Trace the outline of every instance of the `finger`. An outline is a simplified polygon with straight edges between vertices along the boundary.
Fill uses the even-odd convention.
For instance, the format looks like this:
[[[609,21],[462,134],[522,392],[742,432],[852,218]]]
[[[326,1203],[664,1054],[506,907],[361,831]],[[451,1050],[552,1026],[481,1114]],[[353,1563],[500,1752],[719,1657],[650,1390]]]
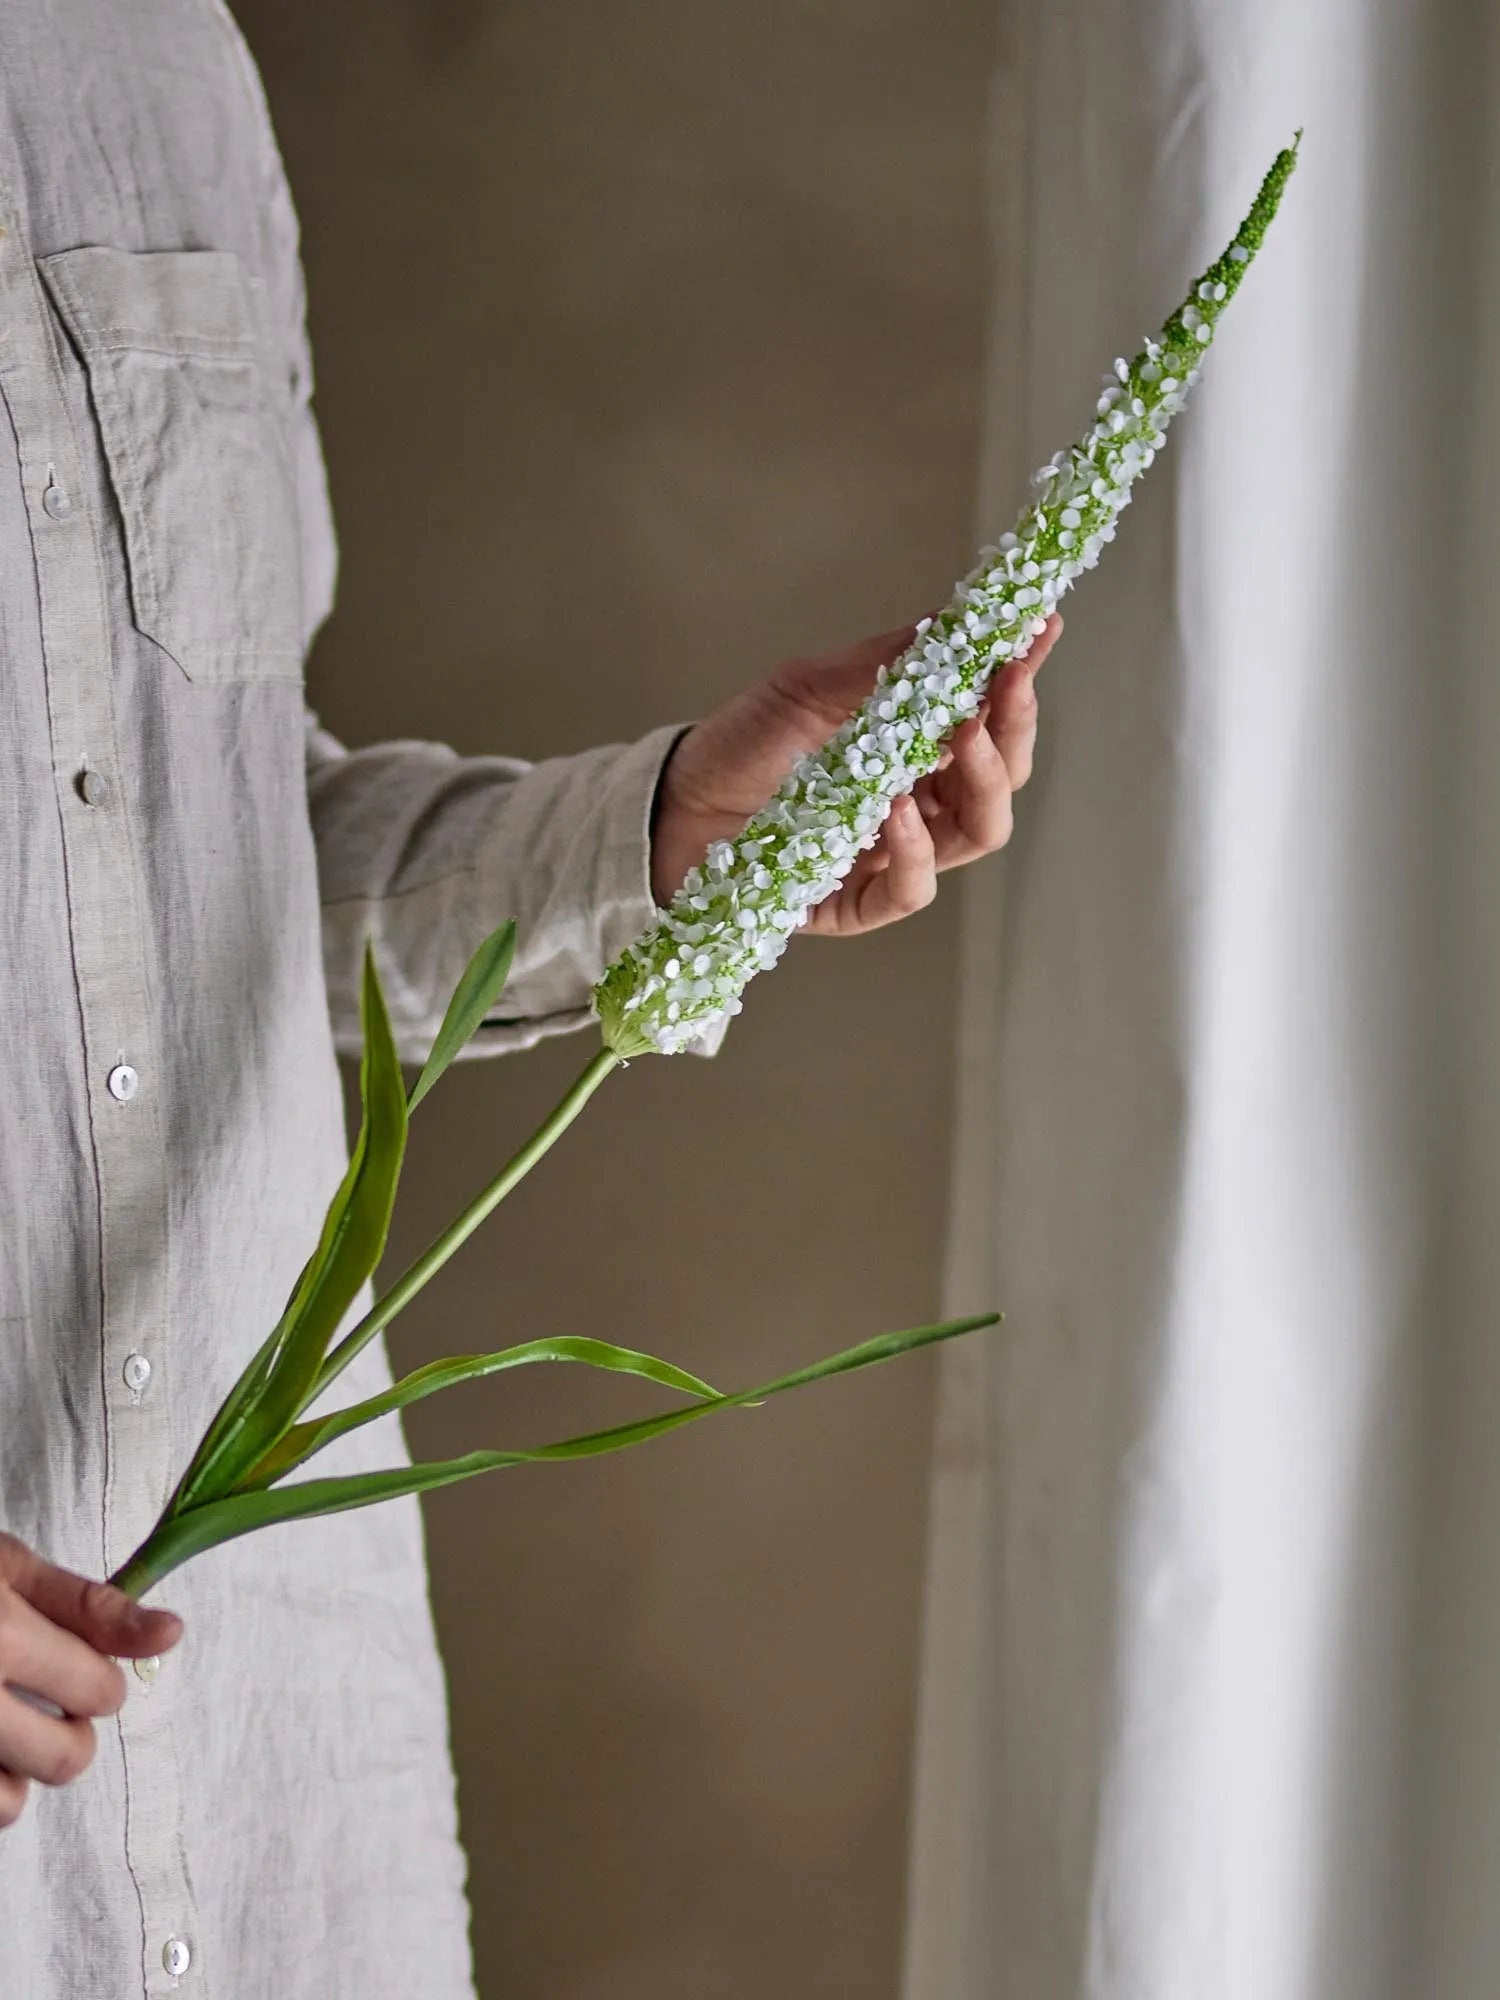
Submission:
[[[952,777],[945,787],[945,798],[952,801],[946,825],[935,829],[939,867],[956,866],[1003,846],[1013,830],[1012,785],[1007,762],[985,726],[976,720],[965,723],[954,738],[955,763]]]
[[[847,875],[821,902],[810,909],[802,929],[804,935],[828,937],[851,934],[860,928],[856,914],[859,901],[869,880],[886,869],[890,863],[882,840],[859,854]]]
[[[1011,792],[1021,789],[1029,780],[1033,771],[1039,719],[1037,702],[1029,688],[999,715],[987,733],[987,739],[993,742],[1008,774]]]
[[[54,1717],[9,1692],[0,1695],[0,1766],[16,1776],[37,1781],[50,1787],[65,1785],[81,1777],[93,1761],[96,1743],[92,1724],[84,1718]]]
[[[864,638],[853,645],[800,663],[798,691],[829,711],[845,716],[853,712],[873,689],[879,671],[899,658],[916,639],[916,624],[910,624]]]
[[[859,853],[853,865],[835,893],[856,897],[870,878],[885,871],[889,867],[890,856],[888,846],[884,839],[880,837],[873,846]]]
[[[901,797],[894,804],[881,834],[889,856],[887,868],[864,885],[855,907],[856,928],[866,931],[911,915],[931,904],[936,894],[936,858],[931,833],[911,798]]]
[[[169,1650],[181,1638],[182,1621],[171,1612],[141,1605],[108,1583],[90,1580],[44,1561],[29,1550],[22,1550],[22,1560],[6,1564],[13,1588],[47,1619],[75,1634],[102,1653],[129,1658],[152,1656]]]
[[[1006,765],[1012,790],[1020,789],[1032,775],[1039,714],[1038,704],[1030,672],[1024,664],[1019,663],[1007,673],[997,692],[987,723],[987,733]]]
[[[0,1770],[0,1830],[15,1824],[24,1810],[29,1788],[26,1780],[8,1771]]]
[[[0,1684],[24,1689],[49,1701],[70,1716],[102,1716],[115,1714],[124,1703],[126,1686],[120,1666],[74,1634],[52,1623],[11,1589],[0,1598]]]
[[[1049,656],[1062,632],[1064,625],[1061,615],[1055,612],[1048,616],[1044,631],[1033,639],[1026,652],[1018,657],[1025,662],[1027,672],[1034,676]]]

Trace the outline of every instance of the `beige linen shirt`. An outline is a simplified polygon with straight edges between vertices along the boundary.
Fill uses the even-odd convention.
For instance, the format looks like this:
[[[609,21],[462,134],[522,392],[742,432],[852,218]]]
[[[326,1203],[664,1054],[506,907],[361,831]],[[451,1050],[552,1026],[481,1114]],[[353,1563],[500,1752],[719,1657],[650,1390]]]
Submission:
[[[535,766],[408,741],[348,752],[304,708],[304,653],[332,598],[334,543],[312,415],[295,218],[252,62],[219,0],[5,0],[0,7],[0,1092],[0,1524],[61,1562],[98,1575],[117,1566],[145,1532],[214,1406],[285,1300],[346,1157],[335,1045],[354,1046],[360,942],[373,934],[405,1057],[422,1057],[449,989],[478,938],[509,913],[522,922],[515,978],[479,1052],[513,1048],[584,1021],[589,983],[650,916],[645,844],[651,794],[672,733]],[[201,1559],[170,1582],[188,1636],[157,1669],[132,1672],[130,1698],[84,1782],[40,1797],[0,1842],[0,1990],[8,2000],[121,2000],[172,1992],[234,2000],[457,2000],[472,1992],[442,1682],[432,1638],[416,1505],[402,1503],[259,1535]],[[393,1422],[341,1445],[343,1466],[395,1462],[403,1447]],[[388,1378],[371,1351],[351,1394]]]

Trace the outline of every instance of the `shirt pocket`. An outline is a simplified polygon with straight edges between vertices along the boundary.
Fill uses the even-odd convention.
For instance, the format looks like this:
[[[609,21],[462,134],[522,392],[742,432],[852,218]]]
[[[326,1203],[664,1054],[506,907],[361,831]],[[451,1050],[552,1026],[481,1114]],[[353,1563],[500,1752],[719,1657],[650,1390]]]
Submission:
[[[277,396],[247,275],[234,254],[211,251],[138,253],[88,246],[39,259],[40,272],[84,367],[123,532],[134,623],[196,682],[300,678],[303,664],[299,537],[285,398]]]

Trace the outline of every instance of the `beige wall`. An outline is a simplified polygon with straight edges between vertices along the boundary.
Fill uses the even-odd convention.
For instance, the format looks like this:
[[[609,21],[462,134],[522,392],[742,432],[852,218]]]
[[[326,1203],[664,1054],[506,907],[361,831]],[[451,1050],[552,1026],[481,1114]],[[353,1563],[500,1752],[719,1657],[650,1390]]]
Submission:
[[[550,755],[700,712],[789,652],[820,649],[920,614],[969,559],[981,304],[979,157],[993,0],[407,0],[242,0],[303,212],[322,414],[345,556],[340,610],[314,661],[314,700],[348,739],[430,734],[470,748]],[[602,1465],[525,1473],[436,1497],[429,1510],[436,1603],[447,1655],[484,2000],[756,2000],[895,1995],[931,1374],[924,1360],[837,1385]],[[637,1063],[400,1328],[402,1362],[555,1329],[608,1333],[737,1383],[938,1307],[955,921],[952,897],[914,925],[851,946],[803,942],[759,989],[719,1060]],[[468,1071],[435,1100],[416,1140],[394,1246],[403,1261],[549,1104],[586,1051],[579,1042]],[[649,1404],[623,1387],[535,1373],[418,1413],[410,1433],[420,1453],[529,1440]]]

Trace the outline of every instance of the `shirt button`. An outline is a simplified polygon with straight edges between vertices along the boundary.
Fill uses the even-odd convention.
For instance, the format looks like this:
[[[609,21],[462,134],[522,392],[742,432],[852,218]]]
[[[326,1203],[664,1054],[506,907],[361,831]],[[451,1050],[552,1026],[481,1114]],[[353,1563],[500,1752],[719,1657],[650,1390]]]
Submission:
[[[138,1072],[130,1065],[123,1062],[110,1070],[107,1080],[107,1086],[110,1093],[117,1101],[127,1102],[136,1095],[139,1084]]]
[[[122,1370],[122,1375],[127,1387],[134,1393],[138,1394],[144,1390],[152,1375],[152,1364],[144,1354],[133,1352],[125,1359]]]
[[[134,1673],[141,1682],[149,1686],[157,1678],[161,1664],[159,1656],[150,1656],[137,1659],[132,1663]]]
[[[176,1936],[168,1939],[162,1950],[162,1962],[169,1975],[179,1977],[187,1972],[191,1963],[191,1951],[186,1941]]]
[[[80,773],[75,781],[77,792],[85,803],[92,807],[102,806],[109,798],[109,788],[107,782],[99,772],[90,769]]]
[[[49,517],[56,521],[65,520],[72,511],[72,503],[70,497],[64,488],[54,481],[47,486],[42,496],[42,504]]]

